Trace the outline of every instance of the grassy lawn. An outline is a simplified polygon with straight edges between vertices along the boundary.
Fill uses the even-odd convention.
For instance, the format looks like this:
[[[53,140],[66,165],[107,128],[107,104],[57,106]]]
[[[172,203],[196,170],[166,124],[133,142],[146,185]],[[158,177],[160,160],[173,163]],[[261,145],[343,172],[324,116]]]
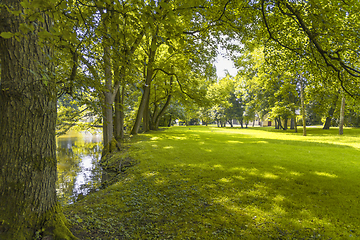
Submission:
[[[82,239],[355,239],[360,237],[360,129],[345,129],[344,136],[337,136],[337,129],[325,131],[317,128],[307,128],[308,136],[303,137],[300,128],[299,133],[263,128],[245,128],[189,127],[175,127],[134,137],[130,149],[119,157],[123,158],[132,157],[140,163],[127,170],[119,182],[105,189],[91,195],[65,209],[66,216],[74,225],[73,232]]]

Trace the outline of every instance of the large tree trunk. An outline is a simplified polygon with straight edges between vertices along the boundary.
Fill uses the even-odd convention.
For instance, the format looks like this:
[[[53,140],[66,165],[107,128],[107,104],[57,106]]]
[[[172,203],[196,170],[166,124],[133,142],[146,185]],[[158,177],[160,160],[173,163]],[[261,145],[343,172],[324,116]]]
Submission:
[[[344,118],[345,116],[344,117],[345,113],[345,98],[343,95],[341,103],[340,116],[339,131],[339,135],[343,135]]]
[[[138,110],[134,125],[132,129],[131,134],[136,135],[138,132],[141,124],[141,120],[142,120],[144,115],[145,109],[148,105],[149,100],[150,96],[150,91],[151,83],[154,71],[153,66],[155,60],[155,56],[157,47],[156,43],[157,41],[157,32],[152,38],[151,47],[150,45],[149,54],[149,58],[147,66],[146,76],[144,90]]]
[[[170,103],[172,95],[170,95],[172,94],[168,95],[167,99],[163,107],[159,113],[156,117],[155,122],[155,129],[153,130],[158,130],[159,126],[159,123],[161,118],[165,113]]]
[[[168,125],[168,127],[171,127],[172,119],[172,115],[170,114]]]
[[[284,118],[284,125],[283,130],[287,130],[288,126],[288,118]]]
[[[56,116],[56,92],[55,79],[51,78],[54,68],[50,60],[52,53],[50,45],[39,46],[37,33],[42,26],[46,31],[52,24],[48,17],[44,16],[45,22],[36,21],[35,30],[16,40],[15,38],[5,39],[0,37],[1,76],[0,95],[0,163],[1,167],[0,174],[0,239],[34,239],[36,230],[46,229],[43,236],[67,239],[74,238],[64,224],[64,217],[57,202],[55,185],[57,170],[55,132]],[[0,32],[19,32],[20,24],[24,22],[22,16],[14,16],[3,6],[0,13]],[[23,11],[19,0],[5,0],[1,2],[9,9]]]
[[[104,103],[102,107],[103,109],[103,138],[104,152],[105,154],[111,151],[110,146],[111,141],[113,137],[113,113],[112,106],[113,102],[112,85],[112,77],[111,62],[110,47],[106,45],[104,45],[104,62],[105,84],[105,90],[103,91],[104,97]]]
[[[118,81],[124,81],[122,82],[121,91],[119,89],[116,95],[115,100],[115,115],[114,130],[114,134],[116,139],[119,140],[124,138],[124,109],[125,89],[125,84],[124,79],[125,73],[125,69],[126,68],[122,67],[121,68]]]
[[[335,97],[333,102],[328,112],[323,129],[326,130],[330,129],[331,125],[331,120],[333,116],[334,112],[336,108],[336,106],[338,99],[338,94],[336,94],[336,97]]]
[[[143,132],[147,132],[150,131],[150,112],[149,108],[150,96],[150,91],[149,89],[148,96],[146,99],[146,102],[143,114]]]

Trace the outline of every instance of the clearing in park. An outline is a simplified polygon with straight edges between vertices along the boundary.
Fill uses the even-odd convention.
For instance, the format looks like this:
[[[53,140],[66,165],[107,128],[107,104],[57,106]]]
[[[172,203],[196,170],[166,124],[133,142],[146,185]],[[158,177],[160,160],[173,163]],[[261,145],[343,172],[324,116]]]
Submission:
[[[337,136],[337,129],[325,131],[317,128],[308,129],[308,137],[303,137],[300,129],[299,133],[284,132],[266,128],[254,128],[250,129],[193,126],[189,127],[174,127],[133,137],[130,142],[130,148],[121,155],[113,156],[119,159],[133,159],[138,163],[120,175],[118,182],[109,187],[88,196],[64,209],[73,224],[73,233],[81,239],[351,239],[360,237],[359,171],[360,167],[360,129],[345,129],[345,136]]]

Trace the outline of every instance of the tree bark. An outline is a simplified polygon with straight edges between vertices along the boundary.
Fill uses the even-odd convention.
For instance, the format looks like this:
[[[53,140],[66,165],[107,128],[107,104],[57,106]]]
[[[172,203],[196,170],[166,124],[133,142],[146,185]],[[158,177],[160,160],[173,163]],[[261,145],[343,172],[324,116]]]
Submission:
[[[344,118],[345,112],[345,98],[343,95],[341,103],[340,116],[339,131],[339,135],[343,135]]]
[[[293,118],[291,118],[290,123],[290,128],[291,130],[295,128],[295,119]]]
[[[303,136],[304,136],[308,135],[306,133],[306,116],[304,102],[305,102],[304,91],[304,86],[303,82],[302,75],[300,75],[300,91],[301,107],[301,111],[303,127]]]
[[[288,126],[288,118],[284,118],[284,125],[283,130],[287,130]]]
[[[132,135],[136,135],[138,133],[141,123],[141,121],[144,115],[145,109],[148,104],[150,96],[150,89],[153,73],[154,72],[153,65],[155,60],[155,56],[157,47],[157,40],[156,42],[157,35],[157,31],[152,38],[151,47],[150,45],[149,54],[149,58],[147,66],[147,67],[144,90],[138,110],[134,125],[131,132]]]
[[[333,116],[334,112],[336,108],[336,106],[338,99],[338,94],[336,94],[336,98],[335,96],[333,103],[328,112],[328,114],[326,118],[325,123],[323,127],[324,130],[326,130],[330,129],[331,125],[331,120]]]
[[[279,129],[279,124],[277,118],[274,118],[275,124],[275,129]]]
[[[110,47],[105,44],[104,45],[104,62],[105,84],[105,90],[103,91],[104,97],[104,103],[102,107],[103,113],[103,139],[104,151],[105,155],[106,153],[111,151],[110,146],[111,141],[113,137],[113,113],[112,106],[113,102],[112,89],[112,75],[111,62]]]
[[[171,93],[170,95],[168,95],[167,99],[163,107],[159,113],[156,117],[155,124],[155,129],[153,130],[158,130],[159,126],[159,123],[161,118],[165,113],[170,103],[172,97]]]
[[[170,114],[168,125],[168,127],[171,127],[172,119],[172,115]]]
[[[44,16],[44,22],[34,21],[35,30],[29,33],[24,37],[4,39],[0,37],[1,78],[0,93],[0,163],[1,167],[0,174],[0,239],[34,239],[36,231],[44,230],[43,237],[74,239],[73,236],[64,224],[65,219],[57,202],[55,185],[57,170],[55,132],[56,116],[56,87],[55,79],[51,77],[55,71],[50,59],[53,53],[50,44],[40,46],[37,34],[42,26],[47,32],[52,23],[48,16]],[[20,32],[20,25],[25,20],[20,16],[14,16],[3,7],[0,13],[0,32]],[[19,0],[5,0],[1,2],[9,9],[23,11]]]
[[[118,81],[124,81],[122,82],[121,91],[119,89],[116,95],[115,100],[115,111],[114,134],[116,139],[119,140],[124,138],[124,109],[125,89],[125,84],[124,79],[125,73],[125,69],[126,68],[122,67],[121,68]]]
[[[149,108],[150,96],[150,91],[149,89],[148,95],[146,99],[145,107],[143,113],[143,132],[147,132],[150,131],[150,112]]]

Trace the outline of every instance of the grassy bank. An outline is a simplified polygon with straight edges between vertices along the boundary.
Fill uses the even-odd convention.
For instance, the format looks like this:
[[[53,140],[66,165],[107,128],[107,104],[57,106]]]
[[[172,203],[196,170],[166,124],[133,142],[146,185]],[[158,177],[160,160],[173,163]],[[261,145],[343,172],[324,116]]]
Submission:
[[[244,129],[203,127],[174,127],[164,131],[154,132],[134,137],[131,148],[120,157],[136,159],[139,163],[125,172],[122,181],[89,196],[65,209],[70,222],[74,224],[74,233],[81,239],[279,239],[347,239],[360,238],[360,180],[360,129],[345,129],[345,136],[338,136],[336,130],[308,129],[308,136],[265,128]]]

